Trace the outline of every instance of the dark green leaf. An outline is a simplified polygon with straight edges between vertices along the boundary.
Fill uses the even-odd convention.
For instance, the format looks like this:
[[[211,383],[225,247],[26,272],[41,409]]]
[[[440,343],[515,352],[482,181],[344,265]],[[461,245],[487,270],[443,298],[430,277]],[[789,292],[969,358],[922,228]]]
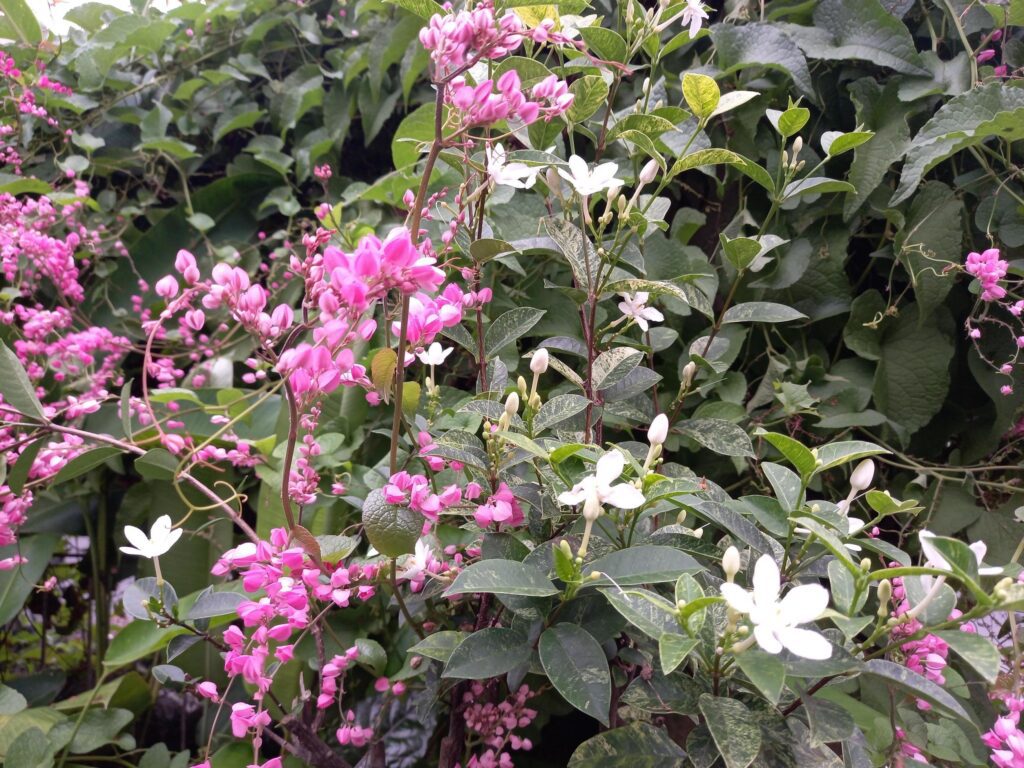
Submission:
[[[611,696],[611,677],[607,660],[598,642],[584,629],[578,626],[562,623],[549,628],[541,635],[538,647],[541,664],[555,688],[567,702],[607,726]]]
[[[531,597],[542,597],[558,594],[558,590],[544,575],[541,571],[523,563],[511,560],[490,559],[474,563],[459,573],[455,580],[445,593],[445,597],[470,593],[485,593]]]
[[[760,730],[745,705],[739,700],[716,697],[704,694],[700,699],[700,709],[727,768],[745,768],[753,762],[760,750],[761,742]]]
[[[470,679],[485,679],[502,675],[527,662],[531,655],[530,645],[519,632],[505,628],[486,628],[468,636],[451,654],[442,676],[447,678]]]
[[[45,417],[42,406],[39,401],[34,388],[15,353],[4,343],[0,340],[0,393],[7,405],[27,417],[44,421]]]
[[[646,723],[638,722],[602,733],[582,743],[573,753],[568,764],[568,768],[684,768],[685,753],[664,731]]]

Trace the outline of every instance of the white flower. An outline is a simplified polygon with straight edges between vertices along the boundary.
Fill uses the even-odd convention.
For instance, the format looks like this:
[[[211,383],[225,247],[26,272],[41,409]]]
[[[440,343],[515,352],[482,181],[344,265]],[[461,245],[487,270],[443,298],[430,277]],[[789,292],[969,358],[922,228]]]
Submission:
[[[664,320],[663,314],[655,308],[645,306],[649,296],[649,292],[638,292],[634,294],[622,293],[623,301],[618,304],[619,309],[625,317],[633,319],[644,333],[649,330],[649,322],[660,322]]]
[[[423,538],[416,542],[414,553],[406,558],[403,567],[402,576],[410,581],[414,580],[422,574],[425,574],[433,559],[433,553],[428,543]]]
[[[151,559],[164,554],[170,550],[183,533],[183,529],[172,530],[171,518],[166,514],[157,519],[151,528],[148,538],[143,531],[134,526],[125,526],[124,535],[133,546],[121,546],[121,551],[127,554]]]
[[[503,146],[499,143],[485,148],[488,176],[497,184],[519,189],[526,189],[534,187],[538,174],[543,170],[543,166],[530,166],[520,162],[506,162],[507,155]]]
[[[584,16],[567,14],[559,17],[560,32],[566,39],[574,39],[580,35],[580,29],[592,26],[597,22],[597,15],[593,14]]]
[[[934,533],[923,529],[919,534],[919,541],[928,566],[945,571],[952,571],[952,567],[932,541],[937,537]],[[988,547],[982,540],[969,544],[969,548],[975,556],[978,566],[978,575],[993,575],[1002,573],[1002,567],[982,567],[982,563]],[[923,577],[929,580],[931,577]]]
[[[442,365],[449,354],[453,351],[453,347],[443,348],[441,344],[437,342],[433,342],[426,350],[417,354],[417,356],[422,363],[433,366],[438,365]]]
[[[580,195],[587,196],[606,190],[614,189],[622,186],[624,182],[614,176],[618,170],[618,165],[613,162],[606,162],[598,165],[591,171],[583,158],[573,154],[568,160],[569,172],[562,168],[557,169],[558,174],[572,186]]]
[[[620,477],[625,465],[625,457],[617,450],[612,450],[601,457],[596,464],[594,475],[586,476],[570,490],[562,493],[558,497],[559,502],[566,505],[574,505],[584,502],[607,504],[622,509],[633,509],[642,505],[645,501],[643,494],[631,484],[623,483],[614,486],[610,484]]]
[[[700,30],[703,20],[710,18],[704,10],[701,0],[686,0],[686,6],[681,15],[681,20],[684,25],[689,25],[689,34],[691,39],[695,37]]]
[[[828,659],[832,652],[831,644],[822,636],[811,630],[799,629],[798,625],[814,621],[826,610],[829,600],[829,592],[819,584],[801,585],[793,588],[780,601],[781,579],[779,568],[770,554],[760,556],[754,568],[752,592],[731,583],[722,583],[720,590],[722,596],[733,610],[749,616],[757,644],[768,653],[776,654],[785,648],[795,655],[814,660]]]
[[[650,446],[663,444],[667,438],[669,429],[669,424],[667,416],[662,412],[654,418],[648,430],[647,436]]]

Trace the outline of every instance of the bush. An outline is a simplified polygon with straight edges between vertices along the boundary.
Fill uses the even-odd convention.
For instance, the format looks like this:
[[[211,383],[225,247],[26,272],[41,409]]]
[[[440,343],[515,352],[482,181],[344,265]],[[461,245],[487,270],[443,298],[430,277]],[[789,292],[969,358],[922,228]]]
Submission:
[[[811,3],[620,3],[443,7],[429,0],[355,3],[216,2],[123,12],[95,2],[73,9],[66,40],[42,31],[23,0],[2,0],[4,108],[0,132],[1,406],[0,620],[4,625],[0,750],[5,766],[137,765],[141,768],[290,768],[294,766],[879,766],[1021,764],[1018,608],[1022,608],[1019,385],[1024,190],[1016,157],[1024,134],[1024,5],[821,0]]]

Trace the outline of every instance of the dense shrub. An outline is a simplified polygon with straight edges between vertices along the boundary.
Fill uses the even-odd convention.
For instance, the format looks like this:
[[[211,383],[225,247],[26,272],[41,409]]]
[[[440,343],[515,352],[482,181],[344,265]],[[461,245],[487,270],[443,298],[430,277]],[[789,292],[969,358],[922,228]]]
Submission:
[[[66,40],[41,31],[23,0],[0,0],[4,96],[0,136],[0,254],[3,270],[0,364],[0,621],[3,625],[0,751],[5,766],[137,765],[141,768],[329,766],[803,766],[1022,765],[1020,500],[1023,194],[1019,157],[1024,130],[1024,4],[894,0],[620,3],[443,7],[430,0],[334,4],[236,0],[123,12],[95,2],[73,9]]]

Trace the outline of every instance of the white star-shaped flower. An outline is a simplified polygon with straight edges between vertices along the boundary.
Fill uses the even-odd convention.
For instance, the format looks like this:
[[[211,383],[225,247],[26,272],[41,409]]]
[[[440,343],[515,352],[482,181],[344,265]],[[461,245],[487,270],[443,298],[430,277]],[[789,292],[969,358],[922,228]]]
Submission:
[[[722,596],[734,611],[749,616],[757,644],[768,653],[777,654],[784,648],[801,657],[816,660],[828,659],[832,652],[831,644],[817,632],[797,627],[818,619],[826,609],[829,601],[829,592],[819,584],[801,585],[793,588],[780,600],[781,576],[778,566],[769,554],[760,557],[754,568],[752,592],[731,583],[722,583],[720,590]]]
[[[645,503],[645,498],[639,490],[629,483],[621,483],[613,486],[612,483],[620,477],[625,466],[625,457],[617,450],[613,450],[600,457],[595,468],[595,474],[586,476],[571,489],[558,495],[558,502],[567,505],[575,505],[589,501],[608,505],[622,509],[634,509]]]
[[[530,166],[521,162],[507,162],[507,156],[503,146],[499,143],[485,148],[487,160],[487,174],[496,185],[512,187],[518,189],[528,189],[533,187],[540,171],[544,169],[540,166]]]
[[[681,20],[684,25],[689,25],[689,33],[691,40],[700,31],[703,21],[709,18],[708,14],[706,13],[700,0],[686,0],[686,6],[681,15]]]
[[[613,162],[601,163],[591,170],[585,160],[577,155],[573,155],[568,159],[569,171],[558,167],[558,174],[572,186],[580,195],[587,196],[606,190],[614,189],[622,186],[624,182],[614,176],[618,170],[618,165]]]
[[[157,519],[151,528],[149,536],[135,526],[125,526],[124,535],[133,546],[123,546],[119,549],[126,554],[152,559],[168,552],[181,536],[184,530],[180,529],[172,530],[171,518],[166,514]]]
[[[417,354],[417,356],[422,363],[427,365],[436,366],[442,365],[453,350],[453,347],[443,348],[441,344],[433,341],[427,349]]]
[[[625,317],[633,319],[643,332],[649,331],[649,322],[660,322],[664,320],[664,316],[658,309],[645,306],[649,296],[649,292],[638,292],[634,294],[622,293],[623,301],[618,304],[619,309]]]

